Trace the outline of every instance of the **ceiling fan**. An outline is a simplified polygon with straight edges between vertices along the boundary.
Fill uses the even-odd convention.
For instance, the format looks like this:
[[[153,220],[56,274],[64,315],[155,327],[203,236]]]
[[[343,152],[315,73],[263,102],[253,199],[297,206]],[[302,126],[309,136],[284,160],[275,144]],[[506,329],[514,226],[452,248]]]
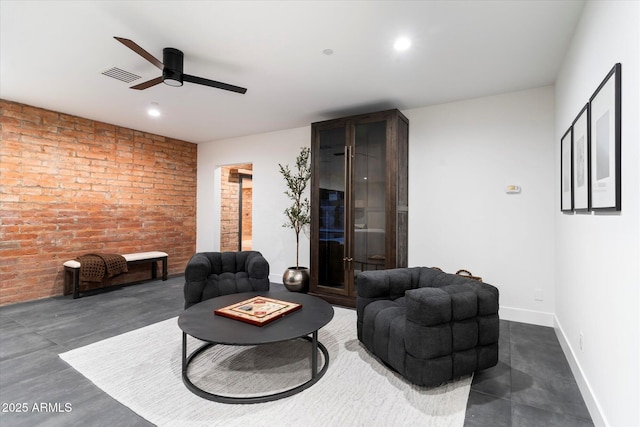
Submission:
[[[183,73],[183,63],[184,55],[182,51],[174,48],[163,48],[163,62],[161,62],[133,41],[125,38],[117,37],[113,37],[117,40],[144,58],[162,71],[162,76],[150,80],[131,87],[132,89],[143,90],[151,87],[163,82],[169,86],[178,87],[182,86],[184,81],[188,82],[244,94],[248,89],[204,78],[190,75]]]

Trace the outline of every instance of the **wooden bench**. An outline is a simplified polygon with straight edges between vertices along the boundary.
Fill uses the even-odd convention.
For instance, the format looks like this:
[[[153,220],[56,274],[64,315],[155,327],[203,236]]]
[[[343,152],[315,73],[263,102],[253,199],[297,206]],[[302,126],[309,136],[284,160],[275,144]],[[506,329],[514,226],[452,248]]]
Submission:
[[[157,279],[157,262],[162,262],[162,280],[166,281],[168,276],[167,271],[167,264],[168,254],[164,252],[154,251],[146,252],[126,254],[122,254],[128,265],[147,263],[151,263],[151,279]],[[79,297],[80,291],[80,270],[81,262],[74,260],[69,260],[64,263],[65,273],[64,285],[66,290],[71,284],[73,287],[73,298],[75,299]]]

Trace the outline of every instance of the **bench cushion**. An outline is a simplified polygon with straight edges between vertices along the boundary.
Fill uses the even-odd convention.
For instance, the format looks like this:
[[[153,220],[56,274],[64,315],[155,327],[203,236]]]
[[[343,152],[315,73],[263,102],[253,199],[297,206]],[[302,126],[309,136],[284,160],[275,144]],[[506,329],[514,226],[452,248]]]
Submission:
[[[168,255],[167,253],[158,251],[152,251],[148,252],[144,252],[127,254],[121,254],[127,262],[138,261],[142,260],[158,258],[167,257]],[[71,268],[80,268],[81,264],[75,260],[70,260],[62,264],[66,267]]]

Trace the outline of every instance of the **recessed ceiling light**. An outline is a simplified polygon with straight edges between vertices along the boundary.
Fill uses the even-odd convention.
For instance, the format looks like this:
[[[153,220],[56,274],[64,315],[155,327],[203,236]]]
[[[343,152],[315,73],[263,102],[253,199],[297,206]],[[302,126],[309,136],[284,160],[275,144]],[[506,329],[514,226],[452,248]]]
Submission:
[[[159,104],[156,102],[152,102],[147,110],[148,115],[152,117],[159,117],[161,114],[160,107],[159,109]]]
[[[396,40],[394,44],[394,48],[398,51],[403,51],[407,50],[411,46],[411,42],[408,38],[404,37],[401,37]]]

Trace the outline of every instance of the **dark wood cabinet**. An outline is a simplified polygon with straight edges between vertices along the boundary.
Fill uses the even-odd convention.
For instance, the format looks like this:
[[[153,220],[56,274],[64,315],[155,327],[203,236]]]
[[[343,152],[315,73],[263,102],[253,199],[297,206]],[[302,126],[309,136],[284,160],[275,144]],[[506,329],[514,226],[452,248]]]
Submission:
[[[311,264],[310,293],[335,304],[354,307],[356,298],[355,279],[361,271],[402,267],[407,267],[408,188],[408,119],[396,109],[314,123],[312,129],[311,230]]]

